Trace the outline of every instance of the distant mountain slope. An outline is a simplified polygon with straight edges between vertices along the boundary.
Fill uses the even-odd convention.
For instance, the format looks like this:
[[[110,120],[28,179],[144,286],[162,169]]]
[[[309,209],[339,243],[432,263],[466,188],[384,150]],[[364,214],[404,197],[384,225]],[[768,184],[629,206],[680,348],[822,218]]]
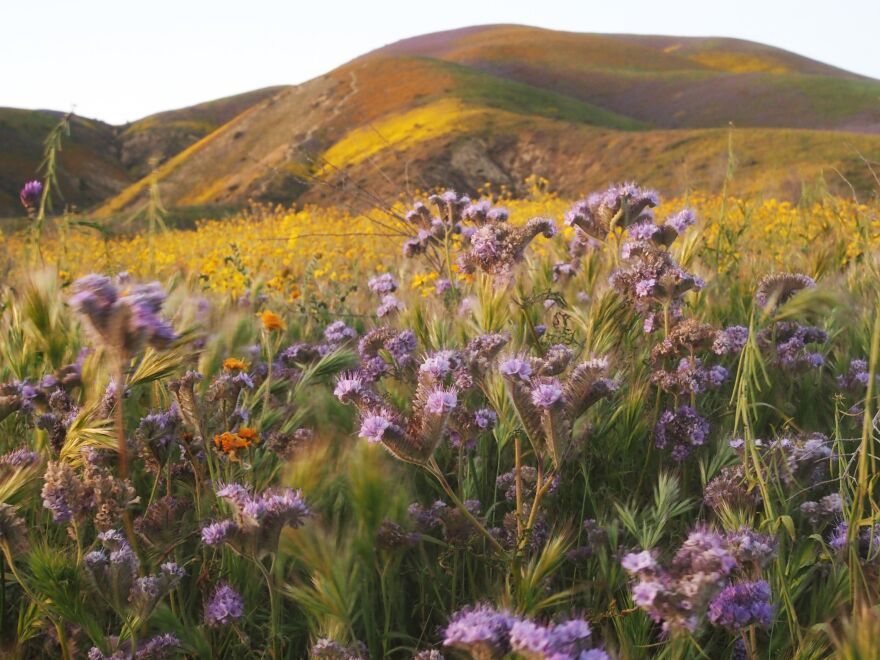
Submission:
[[[739,191],[794,196],[804,183],[824,176],[830,186],[849,191],[840,174],[864,194],[874,186],[861,157],[880,162],[880,83],[777,48],[733,39],[565,33],[521,26],[476,26],[416,37],[380,48],[302,85],[266,89],[150,117],[120,128],[92,122],[94,135],[86,141],[96,153],[85,160],[103,174],[81,174],[90,193],[82,202],[103,200],[96,212],[106,216],[141,206],[146,198],[149,161],[157,159],[162,198],[167,206],[244,205],[247,201],[349,203],[345,191],[367,190],[381,195],[448,184],[470,191],[487,182],[520,192],[528,174],[546,176],[562,193],[576,194],[614,180],[635,178],[672,193],[695,188],[718,189],[726,171],[728,127],[733,124]],[[0,170],[0,190],[15,193],[21,179],[12,169]]]
[[[489,26],[411,38],[376,51],[374,55],[414,55],[452,61],[495,75],[542,87],[577,98],[620,114],[664,128],[699,128],[724,126],[730,121],[739,126],[828,129],[880,133],[880,83],[774,47],[735,39],[565,33],[520,26]]]
[[[249,108],[281,91],[283,87],[266,88],[181,109],[164,112],[149,116],[120,128],[118,134],[121,147],[121,158],[123,165],[139,177],[147,174],[151,160],[156,159],[161,163],[195,143]]]
[[[129,183],[130,178],[119,160],[114,128],[102,122],[75,117],[72,122],[70,136],[64,139],[57,175],[60,187],[64,195],[64,203],[83,209],[91,206],[117,193]],[[21,212],[18,194],[24,181],[34,179],[43,157],[43,142],[62,117],[63,113],[0,108],[0,216]]]

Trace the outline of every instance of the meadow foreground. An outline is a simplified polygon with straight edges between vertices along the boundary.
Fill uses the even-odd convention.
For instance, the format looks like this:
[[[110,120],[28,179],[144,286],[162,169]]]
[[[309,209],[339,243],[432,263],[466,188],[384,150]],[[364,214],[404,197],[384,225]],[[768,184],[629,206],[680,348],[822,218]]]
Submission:
[[[475,200],[448,190],[407,208],[354,216],[337,210],[259,209],[224,223],[112,239],[65,219],[3,238],[9,272],[2,288],[0,419],[0,644],[9,657],[120,658],[211,657],[339,658],[765,658],[876,657],[880,520],[876,501],[877,365],[880,354],[878,208],[828,196],[799,205],[700,196],[663,204],[655,192],[624,183],[572,203],[534,188],[529,200]],[[33,208],[40,194],[31,189],[21,200]]]

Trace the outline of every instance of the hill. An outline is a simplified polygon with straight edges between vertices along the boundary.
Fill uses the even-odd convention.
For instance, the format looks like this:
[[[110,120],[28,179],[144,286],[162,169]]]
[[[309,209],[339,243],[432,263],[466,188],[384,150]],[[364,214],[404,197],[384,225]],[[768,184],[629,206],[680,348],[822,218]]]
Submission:
[[[82,209],[94,206],[115,195],[148,173],[152,162],[163,162],[231,120],[247,108],[275,94],[280,88],[268,88],[184,108],[152,115],[123,126],[113,126],[97,120],[73,116],[70,133],[64,140],[60,156],[58,176],[64,198],[55,202],[55,206],[68,205]],[[43,157],[43,143],[47,135],[63,116],[60,112],[38,110],[34,111],[0,107],[0,216],[21,212],[18,196],[22,182],[36,177]]]
[[[131,181],[119,160],[114,127],[98,121],[75,117],[71,121],[71,133],[64,140],[57,176],[64,198],[63,203],[86,209],[119,192]],[[62,117],[62,113],[47,111],[31,111],[0,107],[0,216],[22,212],[18,197],[23,182],[35,177],[43,156],[43,141]]]
[[[674,195],[695,188],[718,190],[727,168],[729,127],[733,123],[738,192],[795,196],[804,184],[823,179],[830,187],[849,191],[845,178],[862,194],[873,185],[862,158],[880,161],[880,83],[777,48],[731,39],[567,33],[520,26],[497,25],[473,27],[417,37],[383,47],[301,85],[267,89],[151,117],[111,131],[117,167],[128,185],[111,189],[97,211],[104,216],[138,207],[145,201],[147,162],[158,160],[162,198],[168,206],[242,205],[249,200],[349,204],[363,196],[395,196],[404,190],[450,185],[469,191],[488,182],[520,192],[528,174],[544,176],[569,196],[616,179],[637,178]]]

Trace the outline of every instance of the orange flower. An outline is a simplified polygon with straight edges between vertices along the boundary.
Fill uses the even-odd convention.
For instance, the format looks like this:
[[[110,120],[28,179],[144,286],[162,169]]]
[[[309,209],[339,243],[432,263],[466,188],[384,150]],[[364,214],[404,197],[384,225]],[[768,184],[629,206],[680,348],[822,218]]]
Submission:
[[[223,365],[224,370],[229,371],[239,371],[246,370],[247,366],[245,362],[239,359],[235,358],[228,358],[224,360]]]
[[[249,448],[252,443],[247,439],[231,432],[225,432],[220,435],[215,435],[214,439],[214,443],[216,447],[228,455],[231,460],[238,461],[237,450]]]
[[[253,444],[257,444],[261,441],[258,433],[255,429],[247,427],[242,427],[237,431],[237,435],[241,438]]]
[[[279,316],[273,312],[267,310],[258,314],[265,329],[270,331],[281,330],[285,328],[284,323],[280,316]]]

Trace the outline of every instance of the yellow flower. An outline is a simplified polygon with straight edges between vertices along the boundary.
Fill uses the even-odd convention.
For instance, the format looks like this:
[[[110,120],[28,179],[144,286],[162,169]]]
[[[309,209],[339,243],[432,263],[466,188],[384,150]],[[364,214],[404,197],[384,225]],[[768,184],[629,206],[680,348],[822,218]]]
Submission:
[[[284,322],[280,316],[271,311],[266,310],[258,314],[261,320],[264,329],[271,331],[282,330],[285,328]]]

